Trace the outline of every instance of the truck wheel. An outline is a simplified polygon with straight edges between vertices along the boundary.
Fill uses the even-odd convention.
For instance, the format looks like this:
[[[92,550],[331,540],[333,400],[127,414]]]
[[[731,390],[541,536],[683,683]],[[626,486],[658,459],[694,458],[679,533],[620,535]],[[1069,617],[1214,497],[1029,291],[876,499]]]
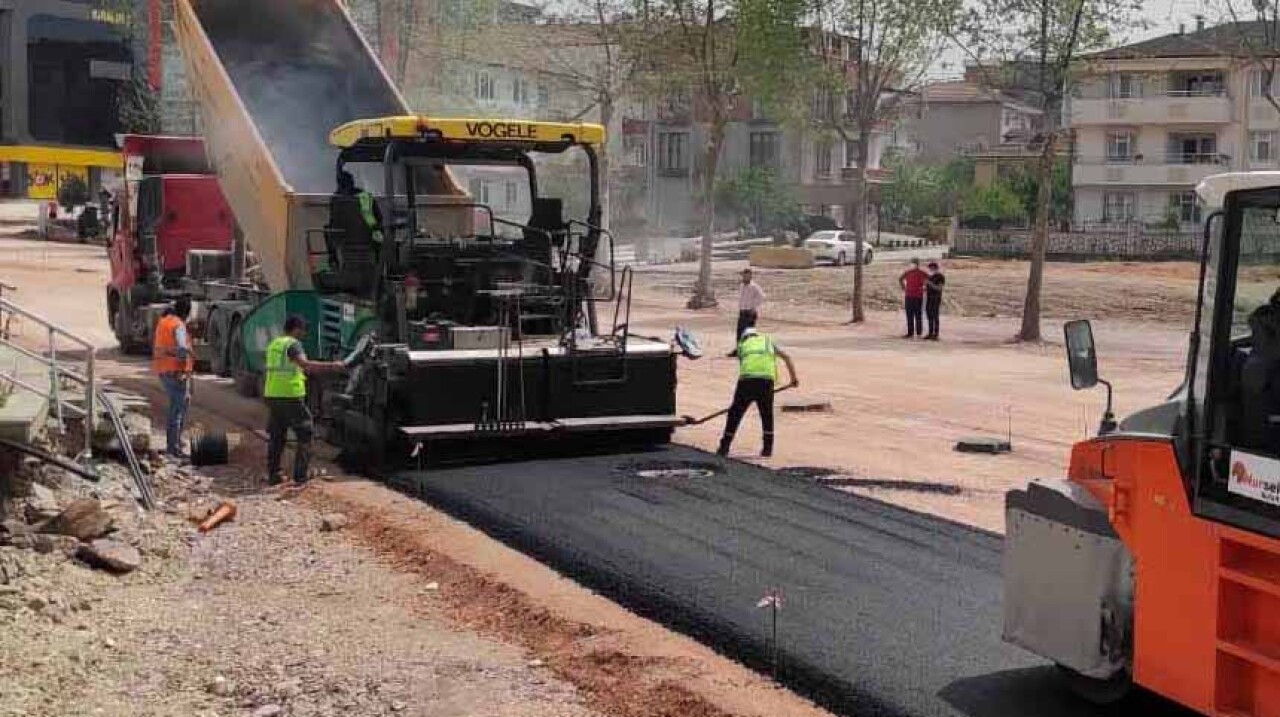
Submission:
[[[1102,706],[1111,705],[1119,702],[1129,695],[1133,688],[1132,675],[1127,671],[1122,671],[1108,679],[1091,678],[1063,665],[1056,665],[1072,692],[1092,704]]]
[[[259,396],[259,381],[257,375],[248,370],[239,319],[232,319],[230,326],[227,353],[227,362],[234,380],[237,393],[245,397],[254,398]]]
[[[214,374],[221,377],[231,376],[228,358],[228,348],[227,343],[228,333],[224,316],[225,312],[215,310],[209,317],[206,340],[210,350],[210,371]]]
[[[115,301],[110,303],[112,327],[122,354],[134,356],[147,354],[149,348],[146,343],[137,339],[133,334],[132,309],[127,299],[119,296]]]

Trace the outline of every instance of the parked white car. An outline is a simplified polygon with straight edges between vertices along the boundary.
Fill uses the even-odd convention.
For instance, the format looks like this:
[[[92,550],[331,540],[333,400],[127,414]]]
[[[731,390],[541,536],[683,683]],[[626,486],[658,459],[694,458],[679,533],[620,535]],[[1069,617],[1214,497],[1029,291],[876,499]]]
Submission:
[[[816,261],[829,261],[840,266],[854,262],[857,255],[857,240],[854,232],[843,230],[827,230],[815,232],[805,240],[803,247],[813,252]],[[869,244],[864,242],[863,249],[863,265],[870,264],[873,258],[873,249]]]

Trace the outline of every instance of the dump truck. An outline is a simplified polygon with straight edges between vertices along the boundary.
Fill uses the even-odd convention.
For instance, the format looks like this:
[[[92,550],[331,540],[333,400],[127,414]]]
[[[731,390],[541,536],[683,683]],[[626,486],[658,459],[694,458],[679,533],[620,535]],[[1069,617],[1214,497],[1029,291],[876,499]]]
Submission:
[[[1198,289],[1183,383],[1165,402],[1116,422],[1112,408],[1112,385],[1100,376],[1092,325],[1083,319],[1064,325],[1071,384],[1078,390],[1104,385],[1108,402],[1096,437],[1074,445],[1066,478],[1036,480],[1006,497],[1005,639],[1055,662],[1078,693],[1100,703],[1121,700],[1135,684],[1204,714],[1267,717],[1280,714],[1280,290],[1280,172],[1218,174],[1203,180],[1196,191],[1209,213],[1204,226]]]
[[[604,436],[606,441],[666,442],[680,421],[675,414],[676,347],[670,341],[636,336],[629,328],[631,271],[617,269],[601,247],[613,245],[602,223],[598,149],[604,141],[604,128],[592,124],[422,117],[410,110],[336,0],[270,0],[247,10],[237,0],[177,0],[176,33],[205,130],[204,140],[247,252],[251,251],[268,294],[202,304],[200,317],[213,354],[246,393],[260,385],[265,349],[290,314],[302,315],[312,328],[305,341],[309,357],[347,360],[355,370],[335,385],[316,382],[310,400],[326,434],[358,466],[383,466],[478,444],[506,456],[513,445],[550,438]],[[503,168],[521,176],[528,215],[512,221],[461,189],[456,174],[470,167]],[[578,183],[586,200],[575,212],[563,198],[546,194],[540,173],[546,158],[578,157]],[[344,176],[375,197],[379,224],[370,226],[352,195],[334,191]]]
[[[116,192],[108,218],[108,247],[111,275],[106,291],[107,319],[124,354],[145,353],[150,347],[154,325],[161,312],[179,295],[225,299],[237,292],[231,255],[234,242],[234,219],[199,138],[132,135],[119,136],[123,182]]]

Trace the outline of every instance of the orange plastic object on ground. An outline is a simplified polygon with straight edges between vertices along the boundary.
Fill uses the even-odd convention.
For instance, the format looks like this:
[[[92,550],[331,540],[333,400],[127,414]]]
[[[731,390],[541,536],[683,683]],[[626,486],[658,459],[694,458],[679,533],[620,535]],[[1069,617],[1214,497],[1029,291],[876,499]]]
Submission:
[[[237,509],[234,503],[228,501],[220,504],[206,520],[200,524],[198,530],[202,533],[206,533],[212,530],[222,523],[233,520],[236,515]]]

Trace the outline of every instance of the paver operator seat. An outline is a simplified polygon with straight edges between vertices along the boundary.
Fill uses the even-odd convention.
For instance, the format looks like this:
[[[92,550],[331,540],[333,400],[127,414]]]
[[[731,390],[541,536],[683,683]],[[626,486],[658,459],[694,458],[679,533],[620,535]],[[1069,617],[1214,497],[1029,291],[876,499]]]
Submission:
[[[360,190],[356,187],[353,176],[349,172],[341,171],[338,177],[338,187],[330,199],[329,220],[325,233],[326,244],[333,273],[323,281],[330,289],[363,294],[371,290],[378,260],[378,246],[374,239],[375,227],[371,227],[364,215],[365,211],[360,202]],[[373,207],[377,227],[382,226],[381,217],[375,201]]]

